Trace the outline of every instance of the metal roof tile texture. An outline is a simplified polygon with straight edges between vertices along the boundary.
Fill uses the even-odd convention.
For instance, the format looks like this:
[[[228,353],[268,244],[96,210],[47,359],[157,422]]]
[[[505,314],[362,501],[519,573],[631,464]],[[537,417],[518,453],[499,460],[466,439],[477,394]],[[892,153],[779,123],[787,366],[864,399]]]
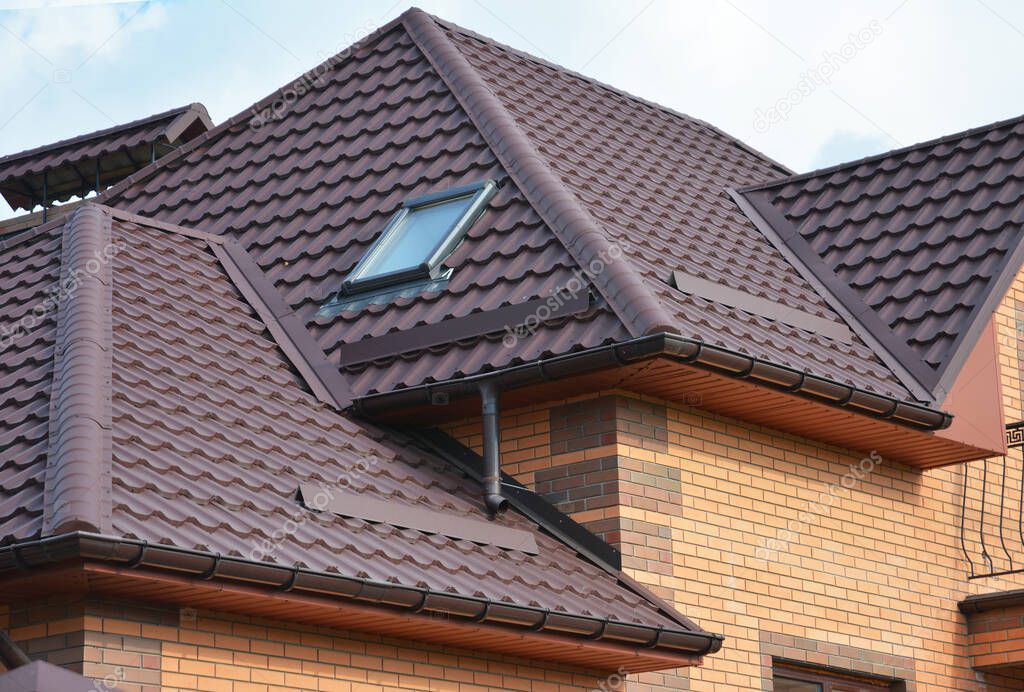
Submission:
[[[1017,119],[797,177],[756,189],[780,211],[838,279],[848,284],[897,336],[932,369],[940,372],[950,363],[960,336],[973,324],[1019,243],[1024,219],[1024,120]]]
[[[680,334],[883,393],[907,398],[907,389],[858,337],[853,344],[839,344],[828,338],[677,291],[667,283],[673,271],[680,270],[843,324],[838,316],[729,198],[727,189],[777,177],[785,171],[709,125],[643,101],[441,21],[446,34],[481,75],[551,167],[644,278],[647,289],[654,294],[675,321]]]
[[[39,537],[43,520],[43,491],[49,439],[50,392],[53,374],[56,333],[56,311],[51,300],[60,283],[61,236],[60,228],[29,232],[12,241],[0,242],[0,394],[0,543]]]
[[[305,509],[295,498],[300,483],[341,488],[398,504],[407,504],[453,516],[485,517],[478,484],[393,432],[349,419],[313,397],[270,336],[267,325],[243,297],[205,236],[150,226],[140,219],[86,204],[72,217],[0,245],[0,326],[6,335],[21,318],[38,310],[41,317],[14,340],[4,342],[0,431],[0,539],[7,543],[49,535],[43,526],[47,453],[61,442],[48,436],[51,404],[50,393],[58,317],[88,324],[87,310],[104,313],[102,301],[82,299],[74,316],[63,298],[45,304],[59,284],[65,233],[87,242],[82,223],[107,218],[113,255],[109,266],[110,371],[110,454],[104,458],[110,475],[109,525],[104,531],[116,536],[362,578],[517,605],[678,630],[680,624],[645,597],[619,583],[615,575],[591,563],[513,510],[497,521],[535,536],[538,555]],[[104,502],[103,489],[95,488],[97,508]]]
[[[116,204],[139,213],[232,236],[247,248],[335,362],[341,345],[390,332],[547,296],[571,280],[577,265],[510,179],[449,90],[400,25],[353,52],[325,76],[323,85],[299,97],[280,118],[252,129],[245,118],[117,196]],[[332,295],[406,198],[485,179],[499,180],[502,188],[445,264],[455,270],[445,289],[320,319],[315,313]],[[520,355],[503,348],[500,334],[432,350],[422,362],[414,354],[359,366],[353,392],[359,395],[470,373],[500,365]],[[530,339],[530,357],[628,337],[626,330],[600,305],[605,317],[562,320],[560,331],[544,330]]]
[[[340,487],[391,502],[413,504],[457,516],[485,517],[478,486],[420,450],[402,443],[401,436],[352,421],[314,400],[266,333],[266,328],[233,285],[204,241],[115,219],[112,237],[125,243],[113,263],[113,524],[116,535],[255,559],[508,602],[648,624],[673,625],[648,602],[618,584],[612,575],[586,562],[517,513],[505,514],[500,521],[534,534],[541,553],[534,555],[303,509],[294,498],[299,483]]]

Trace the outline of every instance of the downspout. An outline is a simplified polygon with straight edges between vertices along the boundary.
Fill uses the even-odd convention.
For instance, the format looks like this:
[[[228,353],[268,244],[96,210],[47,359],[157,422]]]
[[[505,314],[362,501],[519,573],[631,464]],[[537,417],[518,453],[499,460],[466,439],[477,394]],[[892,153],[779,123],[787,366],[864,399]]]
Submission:
[[[494,380],[483,380],[479,385],[482,410],[483,451],[484,469],[483,477],[484,493],[484,503],[491,520],[508,509],[508,500],[502,495],[500,471],[500,392]]]

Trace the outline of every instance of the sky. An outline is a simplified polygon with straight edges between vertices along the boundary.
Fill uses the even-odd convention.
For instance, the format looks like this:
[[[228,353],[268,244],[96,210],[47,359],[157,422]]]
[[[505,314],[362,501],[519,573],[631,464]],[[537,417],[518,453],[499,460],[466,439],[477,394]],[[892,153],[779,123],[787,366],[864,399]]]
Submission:
[[[896,148],[1024,113],[1024,3],[1013,0],[867,0],[862,2],[709,0],[523,0],[513,3],[490,0],[415,0],[419,7],[467,28],[717,126],[799,173]],[[159,0],[122,2],[0,0],[0,154],[7,154],[132,120],[195,101],[205,104],[215,123],[231,117],[404,11],[411,1],[289,0]],[[13,214],[0,200],[0,219]]]

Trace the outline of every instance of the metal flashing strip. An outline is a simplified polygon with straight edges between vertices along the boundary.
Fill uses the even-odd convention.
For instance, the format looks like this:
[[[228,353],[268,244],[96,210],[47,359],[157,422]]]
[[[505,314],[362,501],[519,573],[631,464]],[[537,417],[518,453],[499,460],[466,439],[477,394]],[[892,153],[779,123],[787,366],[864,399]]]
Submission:
[[[392,332],[343,345],[339,350],[341,367],[363,362],[389,357],[466,339],[504,331],[516,336],[516,330],[524,326],[532,316],[540,322],[581,313],[591,308],[591,297],[588,291],[564,299],[558,294],[521,303],[444,320],[440,322]]]
[[[349,407],[352,398],[350,388],[334,365],[328,362],[319,346],[288,304],[245,249],[235,241],[230,240],[220,244],[210,243],[209,247],[217,257],[228,276],[245,299],[258,314],[279,347],[297,370],[318,400],[339,410]]]
[[[375,523],[384,523],[401,528],[417,530],[425,533],[441,535],[456,540],[465,540],[484,545],[491,545],[508,550],[516,550],[532,555],[540,553],[535,537],[531,532],[502,525],[495,521],[480,521],[467,516],[459,516],[421,506],[408,505],[389,500],[378,499],[332,487],[302,483],[298,487],[298,500],[309,509],[315,511],[327,511],[341,516],[352,517]]]
[[[725,285],[717,283],[676,270],[672,273],[676,289],[707,300],[750,313],[800,329],[821,335],[830,339],[846,343],[853,343],[853,334],[847,326],[788,306],[768,299],[746,293]]]
[[[622,566],[621,555],[617,550],[506,473],[502,472],[501,481],[503,492],[514,509],[536,523],[543,529],[592,562],[611,572],[619,574]],[[483,480],[483,460],[480,455],[438,429],[402,430],[425,449],[449,462],[460,471],[478,482]]]

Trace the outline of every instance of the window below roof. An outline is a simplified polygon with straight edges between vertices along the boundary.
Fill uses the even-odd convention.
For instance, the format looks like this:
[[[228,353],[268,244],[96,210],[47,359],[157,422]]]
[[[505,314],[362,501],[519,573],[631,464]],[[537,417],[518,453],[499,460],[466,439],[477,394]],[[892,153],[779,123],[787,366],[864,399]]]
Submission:
[[[442,263],[458,245],[474,221],[478,218],[498,188],[492,180],[431,194],[407,200],[390,220],[384,230],[342,284],[342,294],[349,295],[393,287],[415,281],[433,281],[441,278],[445,271]]]
[[[775,661],[773,667],[773,678],[775,692],[880,692],[884,690],[896,691],[906,689],[902,682],[870,677],[862,677],[853,673],[833,672]]]

